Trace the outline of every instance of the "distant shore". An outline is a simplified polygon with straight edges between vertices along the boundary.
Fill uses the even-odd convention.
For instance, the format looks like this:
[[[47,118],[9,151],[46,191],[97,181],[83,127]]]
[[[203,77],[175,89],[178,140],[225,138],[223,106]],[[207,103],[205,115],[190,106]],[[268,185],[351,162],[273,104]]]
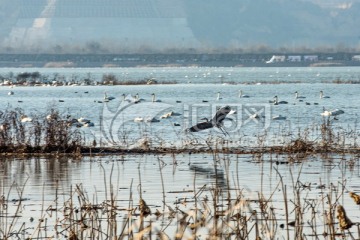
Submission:
[[[360,66],[360,61],[353,60],[354,54],[345,53],[327,54],[318,53],[316,61],[289,61],[287,60],[278,62],[266,63],[274,54],[0,54],[0,68],[7,68],[89,68],[102,67],[106,68],[117,67],[324,67],[329,66],[333,67],[348,66]],[[305,56],[303,53],[297,56]]]

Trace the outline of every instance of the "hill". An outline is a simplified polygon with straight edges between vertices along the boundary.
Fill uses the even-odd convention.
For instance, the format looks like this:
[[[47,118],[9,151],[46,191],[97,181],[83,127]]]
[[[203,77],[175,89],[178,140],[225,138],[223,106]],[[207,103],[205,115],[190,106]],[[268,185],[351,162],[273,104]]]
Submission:
[[[360,1],[344,2],[337,0],[326,1],[316,0],[229,0],[225,2],[213,0],[204,1],[200,0],[51,0],[0,0],[0,51],[7,53],[21,52],[80,53],[106,53],[119,52],[123,53],[146,52],[176,52],[211,51],[255,49],[286,48],[298,51],[304,48],[336,48],[342,50],[347,47],[359,48],[360,33],[357,26],[360,21]]]

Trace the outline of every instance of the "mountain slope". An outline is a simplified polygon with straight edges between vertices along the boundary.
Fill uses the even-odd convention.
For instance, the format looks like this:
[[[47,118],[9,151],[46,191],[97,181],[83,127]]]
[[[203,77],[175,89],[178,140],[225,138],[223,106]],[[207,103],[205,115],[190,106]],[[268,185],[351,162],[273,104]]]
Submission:
[[[189,23],[195,35],[200,41],[209,42],[211,38],[212,42],[219,46],[235,42],[246,45],[257,44],[267,44],[271,46],[325,44],[335,44],[342,41],[355,43],[347,40],[347,35],[353,30],[346,27],[351,26],[357,19],[356,10],[345,10],[341,16],[332,17],[329,11],[311,3],[293,0],[275,1],[277,0],[229,1],[225,4],[215,0],[208,0],[205,5],[202,0],[187,0],[187,10]],[[351,12],[351,18],[348,16]]]
[[[284,47],[307,47],[312,48],[320,46],[360,46],[360,31],[357,26],[360,21],[360,0],[347,0],[346,4],[342,4],[342,0],[333,0],[328,3],[324,0],[228,0],[224,1],[212,0],[172,0],[170,4],[168,0],[60,0],[0,0],[0,50],[7,49],[27,49],[34,50],[45,49],[59,52],[67,50],[92,51],[93,47],[86,50],[86,46],[97,46],[96,51],[143,51],[140,49],[154,49],[158,51],[165,49],[200,48],[204,49],[211,48],[250,48],[256,46],[267,46],[275,48]],[[337,9],[337,5],[346,7]]]

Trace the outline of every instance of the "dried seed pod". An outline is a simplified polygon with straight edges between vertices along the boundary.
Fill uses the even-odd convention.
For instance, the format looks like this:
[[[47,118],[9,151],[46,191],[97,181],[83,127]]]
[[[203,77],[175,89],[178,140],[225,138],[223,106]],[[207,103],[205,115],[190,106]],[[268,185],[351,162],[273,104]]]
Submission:
[[[151,215],[151,211],[150,209],[146,203],[143,199],[140,199],[139,204],[140,213],[145,217],[149,215],[150,213]]]
[[[155,214],[156,217],[160,217],[162,214],[157,208]]]
[[[74,230],[70,230],[70,233],[68,237],[68,240],[79,240]]]
[[[360,196],[353,192],[351,192],[349,193],[351,198],[353,198],[356,204],[359,205],[360,205]]]
[[[343,207],[344,206],[338,205],[337,210],[337,217],[339,221],[339,225],[341,230],[350,229],[353,224],[350,219],[346,216],[346,213]]]

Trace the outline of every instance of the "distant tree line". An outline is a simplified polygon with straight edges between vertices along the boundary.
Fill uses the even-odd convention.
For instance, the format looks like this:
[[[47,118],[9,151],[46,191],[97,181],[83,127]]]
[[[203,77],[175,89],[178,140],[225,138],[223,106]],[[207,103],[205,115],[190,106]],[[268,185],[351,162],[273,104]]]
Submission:
[[[299,54],[316,53],[336,53],[340,52],[349,53],[353,53],[360,52],[360,46],[348,46],[344,44],[315,46],[310,47],[308,46],[283,46],[274,48],[274,47],[264,44],[251,45],[247,46],[233,46],[213,47],[206,44],[202,47],[194,48],[185,46],[181,47],[177,46],[164,48],[157,48],[149,45],[133,46],[134,47],[129,46],[125,47],[120,45],[110,45],[95,41],[90,41],[83,44],[75,44],[71,45],[67,44],[57,44],[50,47],[44,47],[42,48],[38,46],[33,48],[29,47],[18,48],[18,47],[14,48],[10,46],[0,46],[0,53],[7,54],[26,53],[37,54],[42,54],[46,53],[51,54],[110,54],[161,54],[199,54],[206,53],[210,54],[227,53],[241,54],[248,53],[256,54],[277,53],[288,53],[286,54],[295,53]]]

